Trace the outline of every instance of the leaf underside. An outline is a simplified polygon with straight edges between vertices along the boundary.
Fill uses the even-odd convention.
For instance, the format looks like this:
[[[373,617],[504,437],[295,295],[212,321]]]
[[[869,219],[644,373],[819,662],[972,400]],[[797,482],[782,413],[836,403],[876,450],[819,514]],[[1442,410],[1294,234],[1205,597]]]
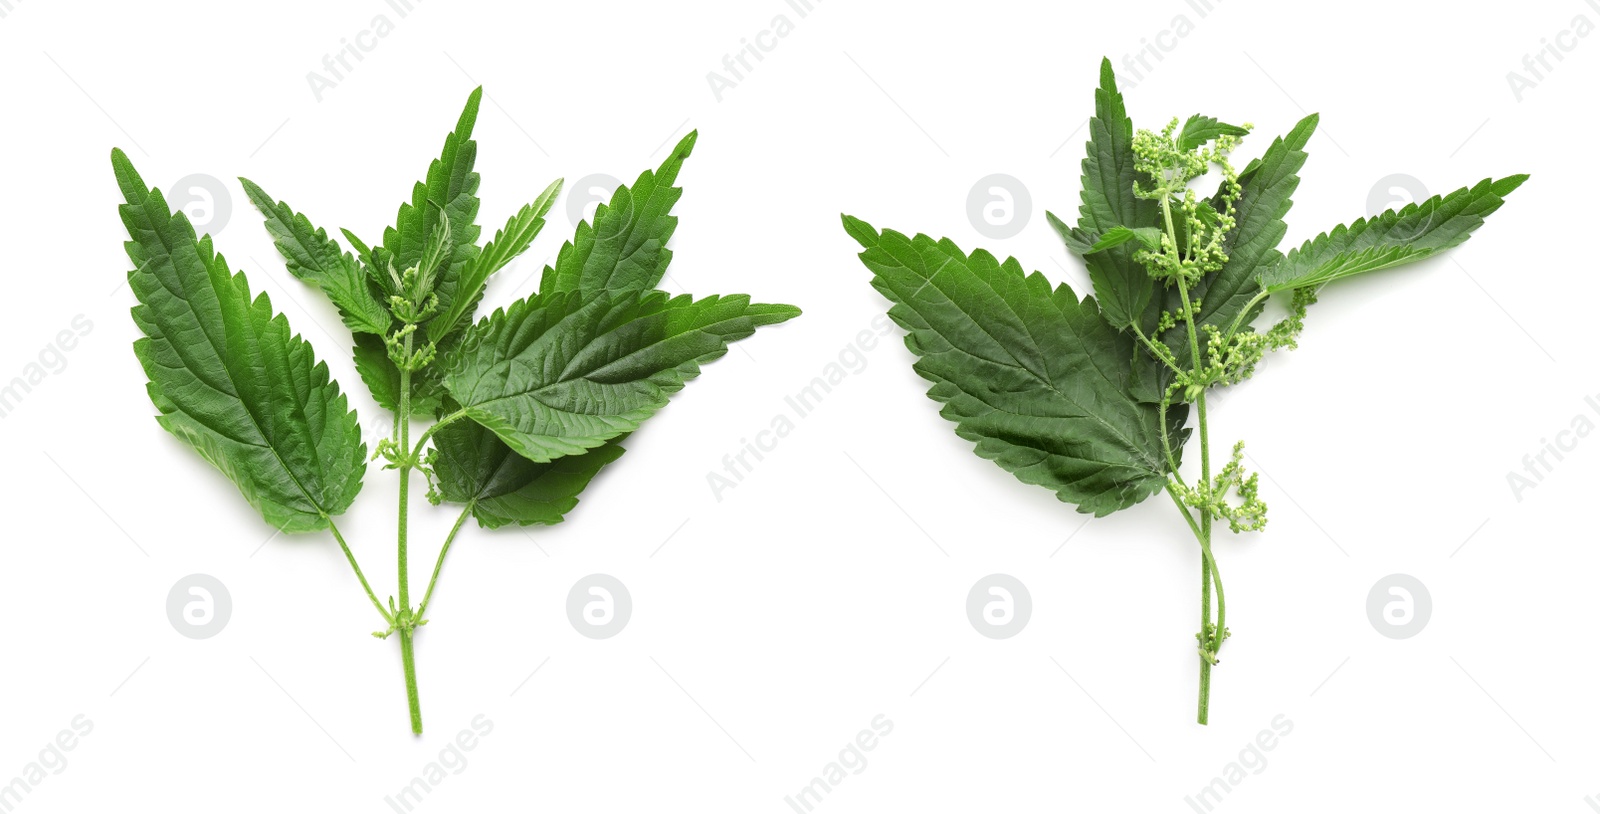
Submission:
[[[158,189],[148,189],[122,151],[113,151],[113,165],[126,202],[119,210],[131,239],[125,246],[135,267],[128,280],[139,302],[131,311],[144,336],[133,347],[149,379],[147,390],[159,412],[158,423],[191,446],[232,480],[267,522],[289,533],[327,528],[329,517],[346,511],[359,491],[367,453],[355,415],[325,365],[316,360],[308,343],[292,333],[285,317],[274,313],[265,293],[252,299],[244,274],[231,273],[223,257],[214,253],[210,237],[198,238],[185,215],[171,212]]]
[[[967,255],[950,241],[877,230],[863,221],[846,216],[845,229],[865,248],[860,259],[874,274],[873,285],[894,303],[888,314],[908,332],[907,345],[919,358],[914,369],[933,384],[927,395],[944,405],[940,414],[955,422],[958,436],[976,443],[976,452],[1028,483],[1044,486],[1085,512],[1101,516],[1135,504],[1165,487],[1166,475],[1158,407],[1132,397],[1133,339],[1106,322],[1092,298],[1081,300],[1064,284],[1053,288],[1040,273],[1027,275],[1013,258],[1001,263],[983,250]]]
[[[602,467],[622,456],[624,435],[582,454],[565,456],[546,463],[536,463],[516,453],[492,432],[474,421],[455,421],[441,428],[435,436],[434,478],[445,501],[471,505],[473,514],[483,528],[497,528],[508,524],[527,525],[551,525],[559,522],[578,504],[578,496]]]

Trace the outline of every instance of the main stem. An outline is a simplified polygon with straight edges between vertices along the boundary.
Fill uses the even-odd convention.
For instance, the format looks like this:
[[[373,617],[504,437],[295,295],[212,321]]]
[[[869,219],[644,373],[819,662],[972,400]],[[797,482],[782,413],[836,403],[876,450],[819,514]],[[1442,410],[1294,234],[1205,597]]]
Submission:
[[[1213,580],[1217,579],[1213,566],[1213,557],[1210,549],[1212,521],[1209,508],[1202,508],[1199,527],[1199,542],[1202,550],[1201,569],[1202,580],[1200,646],[1201,650],[1197,722],[1202,725],[1208,725],[1208,719],[1212,663],[1204,652],[1215,649],[1210,640],[1214,634],[1208,633],[1211,623],[1211,591]],[[1202,483],[1210,485],[1210,475],[1207,414],[1205,396],[1203,390],[1196,400],[1201,448]],[[1220,619],[1214,635],[1221,636]],[[1191,316],[1191,343],[1195,343]],[[1219,589],[1219,611],[1221,607],[1221,595]],[[1187,294],[1185,290],[1184,298],[1187,309]],[[1198,360],[1197,350],[1194,358]]]
[[[1201,505],[1199,524],[1195,531],[1202,550],[1201,628],[1199,634],[1200,668],[1197,722],[1203,725],[1208,724],[1211,670],[1212,664],[1206,653],[1214,650],[1208,630],[1211,625],[1211,588],[1216,576],[1210,545],[1212,521],[1210,507]],[[1197,417],[1201,451],[1201,486],[1208,490],[1211,485],[1207,412],[1205,394],[1204,388],[1196,395]],[[1199,370],[1202,364],[1197,331],[1186,281],[1180,275],[1178,282],[1190,351],[1190,362],[1192,370]],[[1166,229],[1175,251],[1179,251],[1170,205],[1171,196],[1163,193],[1161,200]],[[1218,581],[1218,597],[1219,615],[1214,634],[1220,644],[1224,608],[1220,585]]]
[[[414,735],[423,733],[414,660],[409,596],[407,542],[409,479],[411,460],[403,457],[399,469],[398,539],[398,591],[401,618],[397,619],[402,655],[411,725]],[[403,454],[409,450],[409,425],[411,409],[411,372],[408,365],[401,365],[399,407],[397,421],[398,445]],[[413,339],[410,333],[404,339],[405,359],[411,359]]]

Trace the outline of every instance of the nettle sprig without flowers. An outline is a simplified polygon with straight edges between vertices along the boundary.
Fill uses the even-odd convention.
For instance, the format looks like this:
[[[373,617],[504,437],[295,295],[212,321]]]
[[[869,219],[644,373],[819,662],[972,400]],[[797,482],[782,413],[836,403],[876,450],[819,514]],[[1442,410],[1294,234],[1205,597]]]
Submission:
[[[134,342],[161,425],[221,470],[270,524],[286,532],[331,531],[384,625],[374,636],[399,638],[412,732],[422,732],[413,649],[448,552],[469,515],[482,526],[558,524],[600,469],[623,455],[622,441],[734,341],[800,314],[793,306],[754,304],[744,294],[696,299],[657,291],[673,253],[666,246],[678,223],[671,210],[683,191],[673,184],[697,136],[684,137],[659,169],[616,191],[544,270],[537,293],[472,323],[489,278],[530,247],[562,186],[558,179],[480,247],[474,127],[482,89],[474,91],[441,153],[375,246],[344,230],[353,253],[249,180],[240,180],[292,274],[327,294],[354,337],[354,365],[379,406],[394,412],[394,428],[372,457],[398,473],[397,594],[384,603],[374,593],[334,519],[349,508],[360,489],[369,456],[356,417],[339,385],[263,293],[252,298],[247,281],[154,190],[145,185],[122,150],[111,153],[128,233],[134,320],[146,336]],[[413,471],[429,479],[428,500],[463,507],[441,549],[421,602],[413,605],[408,572],[408,507]],[[413,443],[410,425],[420,417],[437,419]]]
[[[888,313],[905,329],[917,372],[934,384],[928,394],[980,454],[1027,483],[1044,486],[1083,512],[1103,517],[1165,490],[1200,546],[1199,723],[1208,721],[1211,670],[1229,633],[1222,581],[1212,549],[1214,524],[1224,522],[1235,533],[1261,530],[1268,520],[1256,473],[1246,472],[1242,441],[1218,469],[1211,458],[1207,392],[1248,380],[1267,352],[1295,347],[1308,309],[1324,285],[1351,276],[1419,261],[1462,243],[1528,176],[1492,180],[1329,230],[1283,255],[1284,222],[1318,117],[1309,115],[1239,171],[1229,159],[1251,129],[1199,115],[1169,122],[1160,132],[1133,129],[1108,60],[1103,63],[1082,173],[1081,203],[1076,226],[1048,216],[1070,251],[1084,259],[1096,296],[1080,298],[1070,289],[981,250],[968,254],[949,241],[879,229],[846,215],[845,230],[864,247],[859,257],[873,273],[873,285],[893,303]],[[1181,472],[1181,452],[1193,432],[1199,434],[1199,473],[1190,480]],[[1273,294],[1282,299],[1288,315],[1257,331],[1256,323]],[[1198,191],[1195,184],[1206,175],[1221,176],[1213,192]]]

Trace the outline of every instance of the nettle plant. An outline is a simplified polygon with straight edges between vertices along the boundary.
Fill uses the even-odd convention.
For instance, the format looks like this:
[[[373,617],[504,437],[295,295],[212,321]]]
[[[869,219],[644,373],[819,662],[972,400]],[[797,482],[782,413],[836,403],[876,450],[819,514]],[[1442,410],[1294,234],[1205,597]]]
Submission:
[[[1212,549],[1214,524],[1225,523],[1235,533],[1261,530],[1268,521],[1256,474],[1245,472],[1242,441],[1218,468],[1211,459],[1206,393],[1246,380],[1269,351],[1295,346],[1308,309],[1324,285],[1351,276],[1418,261],[1463,243],[1527,176],[1492,180],[1330,230],[1283,254],[1277,249],[1318,116],[1308,116],[1239,171],[1228,158],[1250,129],[1198,115],[1170,121],[1160,132],[1133,129],[1108,60],[1104,62],[1082,172],[1081,203],[1076,227],[1048,216],[1070,251],[1084,259],[1096,296],[1085,297],[981,250],[966,254],[951,241],[879,229],[846,215],[844,229],[865,248],[859,257],[873,273],[873,285],[893,303],[888,314],[905,329],[917,372],[934,384],[928,393],[980,456],[1098,517],[1130,507],[1158,492],[1166,492],[1198,542],[1201,555],[1198,722],[1207,723],[1211,672],[1228,631],[1222,581]],[[1180,471],[1181,454],[1192,432],[1199,435],[1199,473],[1190,481]],[[1288,315],[1257,332],[1255,323],[1274,294],[1284,301]],[[1213,192],[1196,192],[1197,180],[1214,172],[1221,177]]]
[[[537,293],[472,323],[488,279],[530,246],[561,188],[557,179],[480,248],[473,130],[482,89],[474,91],[441,153],[376,246],[343,231],[355,254],[248,180],[240,179],[292,274],[326,293],[355,337],[354,364],[378,405],[394,413],[394,429],[371,458],[398,472],[397,596],[380,603],[333,519],[353,504],[369,460],[356,414],[313,350],[213,249],[211,236],[197,237],[188,219],[143,182],[122,150],[111,157],[126,204],[119,209],[129,234],[130,284],[139,302],[131,314],[145,337],[134,342],[161,425],[221,470],[270,524],[286,532],[330,531],[385,625],[377,637],[399,636],[412,732],[422,731],[412,646],[452,543],[469,515],[482,526],[558,524],[599,470],[623,454],[622,441],[736,340],[801,313],[790,305],[753,304],[746,295],[694,299],[657,291],[673,253],[666,247],[678,221],[669,211],[683,192],[673,183],[697,136],[684,137],[660,168],[617,190],[543,271]],[[430,502],[461,505],[420,603],[413,607],[408,576],[408,509],[413,471],[428,477]],[[413,419],[437,419],[412,443]]]

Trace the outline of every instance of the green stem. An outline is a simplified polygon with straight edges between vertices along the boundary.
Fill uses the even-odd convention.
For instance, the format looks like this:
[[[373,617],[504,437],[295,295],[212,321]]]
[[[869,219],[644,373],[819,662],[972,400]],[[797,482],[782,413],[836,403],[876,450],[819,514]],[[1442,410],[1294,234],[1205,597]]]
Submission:
[[[394,620],[376,596],[353,555],[345,540],[331,518],[327,518],[330,530],[347,558],[363,588],[371,601],[388,624],[392,626]]]
[[[1215,571],[1210,548],[1212,518],[1209,506],[1201,505],[1198,534],[1202,552],[1202,580],[1200,646],[1200,682],[1197,719],[1201,725],[1208,724],[1211,662],[1204,653],[1215,650],[1207,632],[1211,618],[1211,592]],[[1201,450],[1201,484],[1204,494],[1209,495],[1211,483],[1209,456],[1208,418],[1206,406],[1205,389],[1201,389],[1195,399]],[[1180,272],[1177,279],[1191,354],[1190,367],[1197,372],[1202,366],[1199,341],[1187,282]],[[1163,193],[1161,199],[1166,228],[1174,247],[1174,251],[1178,251],[1170,204],[1171,196]],[[1215,635],[1220,638],[1222,629],[1219,624]],[[1222,595],[1219,588],[1219,613],[1221,608]]]
[[[1172,448],[1168,430],[1167,416],[1168,398],[1164,396],[1159,405],[1159,413],[1158,418],[1161,428],[1161,438],[1165,457],[1170,470],[1175,474],[1178,472],[1177,460]],[[1175,372],[1181,372],[1174,358],[1146,336],[1138,324],[1134,322],[1131,326],[1137,336],[1153,355]]]
[[[1214,652],[1219,652],[1224,640],[1223,636],[1226,629],[1226,608],[1225,595],[1218,565],[1209,545],[1209,540],[1202,550],[1206,566],[1216,590],[1218,611],[1216,624],[1217,638],[1215,644]]]
[[[475,499],[468,502],[449,533],[439,554],[436,565],[421,603],[418,608],[417,615],[419,624],[426,620],[424,615],[443,565],[447,554],[453,542],[475,505]]]
[[[407,685],[407,694],[412,730],[415,735],[420,735],[422,731],[420,707],[415,674],[414,657],[414,648],[410,630],[399,630],[401,649]]]
[[[1211,670],[1211,662],[1202,651],[1200,658],[1200,671],[1197,722],[1202,725],[1208,725]],[[1203,652],[1207,645],[1206,628],[1210,621],[1211,572],[1209,567],[1210,559],[1202,556],[1202,578],[1201,629],[1199,641]]]
[[[1253,297],[1239,313],[1222,338],[1224,348],[1227,343],[1237,332],[1246,318],[1254,308],[1269,296],[1269,292],[1262,290]]]
[[[428,428],[419,438],[411,452],[412,458],[419,460],[423,449],[428,440],[441,428],[465,416],[467,412],[463,409],[444,417]]]
[[[1211,586],[1215,576],[1214,561],[1210,549],[1212,518],[1210,508],[1203,506],[1200,512],[1200,544],[1202,548],[1202,622],[1200,643],[1202,650],[1214,652],[1213,637],[1207,633],[1211,615]],[[1211,483],[1209,456],[1208,419],[1205,391],[1201,390],[1196,399],[1201,451],[1201,482],[1208,496]],[[1197,721],[1203,725],[1208,723],[1211,661],[1202,653]],[[1180,289],[1190,341],[1193,364],[1197,370],[1200,363],[1198,340],[1186,285],[1180,281]],[[1220,637],[1222,629],[1218,625],[1215,636]],[[1219,604],[1222,597],[1219,590]]]
[[[410,610],[409,598],[407,541],[409,477],[412,466],[410,460],[404,460],[399,468],[398,533],[397,547],[399,604],[401,617],[397,626],[400,637],[407,698],[413,734],[422,734],[422,725],[415,669]],[[397,429],[400,451],[409,448],[409,426],[411,411],[411,372],[409,368],[414,337],[408,332],[404,341],[404,355],[407,363],[401,366],[400,394],[397,418]]]
[[[1189,526],[1198,540],[1201,533],[1198,525],[1189,511],[1178,492],[1177,486],[1170,479],[1167,483],[1167,492],[1172,498],[1181,515],[1183,516]]]

